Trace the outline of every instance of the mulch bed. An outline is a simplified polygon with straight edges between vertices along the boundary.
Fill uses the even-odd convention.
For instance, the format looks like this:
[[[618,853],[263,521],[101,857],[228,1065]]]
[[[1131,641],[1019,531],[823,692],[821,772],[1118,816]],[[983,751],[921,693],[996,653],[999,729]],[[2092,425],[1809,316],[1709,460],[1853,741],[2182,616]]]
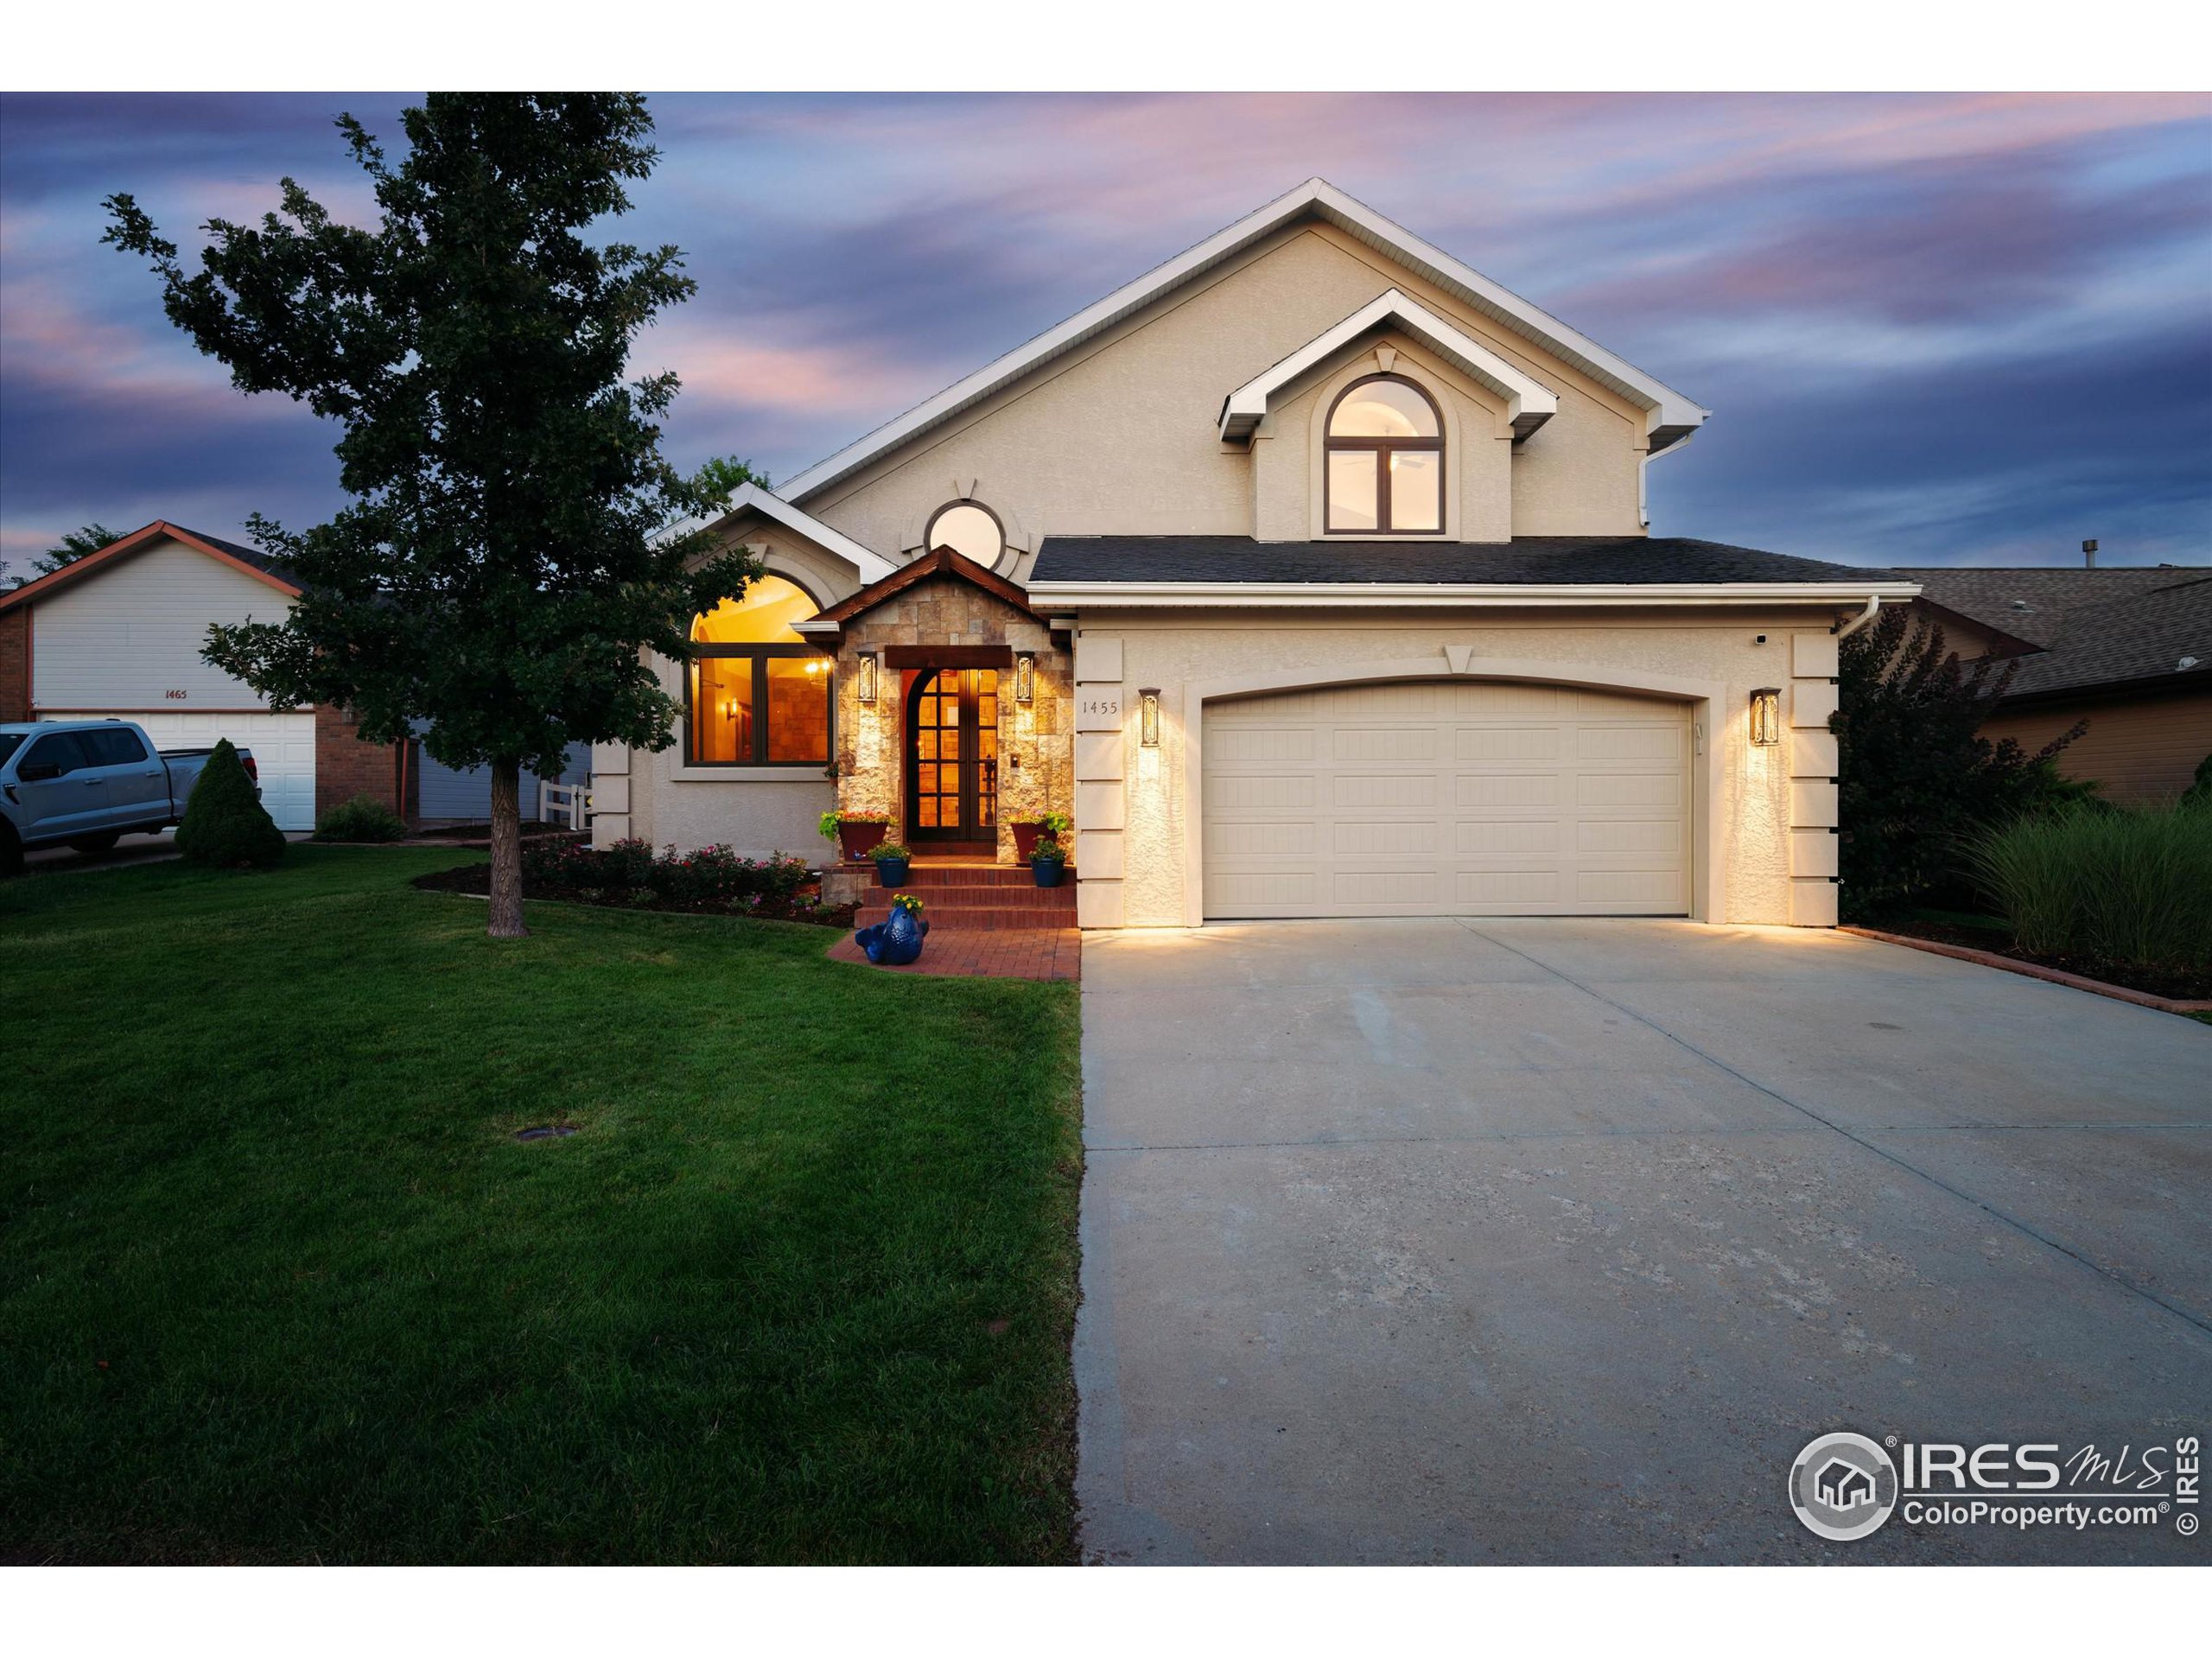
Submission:
[[[2119,986],[2169,1000],[2188,1001],[2212,999],[2212,971],[2178,966],[2108,962],[2093,958],[2035,954],[2016,947],[2008,931],[1999,927],[1984,928],[1908,918],[1888,918],[1870,924],[1881,931],[2001,955],[2020,962]]]
[[[652,897],[639,899],[602,890],[588,894],[577,891],[535,889],[524,880],[524,899],[554,900],[615,909],[787,921],[842,929],[851,929],[857,906],[821,904],[817,887],[810,885],[790,897],[760,895],[755,902],[719,900],[678,903]],[[415,877],[411,884],[419,889],[489,896],[490,865],[476,863]]]
[[[412,842],[488,848],[491,826],[484,823],[472,823],[411,830],[406,839]],[[586,840],[589,832],[575,830],[563,824],[536,820],[523,820],[518,828],[524,839],[535,839],[545,836],[565,836]]]

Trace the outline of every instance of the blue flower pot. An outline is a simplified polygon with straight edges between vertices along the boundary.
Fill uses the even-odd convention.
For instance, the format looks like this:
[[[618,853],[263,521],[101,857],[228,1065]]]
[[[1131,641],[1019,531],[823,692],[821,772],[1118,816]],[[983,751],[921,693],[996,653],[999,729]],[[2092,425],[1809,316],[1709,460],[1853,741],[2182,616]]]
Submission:
[[[1032,866],[1035,886],[1040,888],[1055,887],[1061,884],[1065,865],[1063,860],[1032,860]]]
[[[909,861],[903,859],[882,859],[875,861],[878,886],[887,888],[895,888],[906,885],[909,877]]]
[[[902,908],[894,907],[890,918],[883,923],[857,931],[854,938],[871,963],[881,965],[905,965],[916,961],[920,954],[929,923]]]

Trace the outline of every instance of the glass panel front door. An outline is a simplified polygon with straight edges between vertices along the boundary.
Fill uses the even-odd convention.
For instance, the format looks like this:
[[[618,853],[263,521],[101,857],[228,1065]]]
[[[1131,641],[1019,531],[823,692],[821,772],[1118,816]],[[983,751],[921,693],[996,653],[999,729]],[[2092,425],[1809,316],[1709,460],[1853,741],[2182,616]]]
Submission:
[[[998,673],[993,669],[931,670],[918,680],[911,695],[908,763],[909,836],[917,840],[995,840],[998,751]]]

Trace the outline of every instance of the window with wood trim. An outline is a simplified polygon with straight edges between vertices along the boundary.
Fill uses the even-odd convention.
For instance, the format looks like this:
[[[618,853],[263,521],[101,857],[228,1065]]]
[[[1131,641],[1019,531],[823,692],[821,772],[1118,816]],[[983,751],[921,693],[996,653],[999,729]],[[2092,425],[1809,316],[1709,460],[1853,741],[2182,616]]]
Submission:
[[[1325,442],[1325,524],[1329,534],[1441,534],[1444,528],[1444,443],[1440,410],[1427,391],[1401,375],[1378,373],[1357,381],[1341,394],[1330,411]]]
[[[819,607],[812,597],[790,581],[770,574],[754,580],[739,601],[726,601],[695,619],[691,632],[696,654],[686,677],[686,761],[692,766],[826,766],[831,755],[833,661],[795,631],[791,624],[815,614]]]

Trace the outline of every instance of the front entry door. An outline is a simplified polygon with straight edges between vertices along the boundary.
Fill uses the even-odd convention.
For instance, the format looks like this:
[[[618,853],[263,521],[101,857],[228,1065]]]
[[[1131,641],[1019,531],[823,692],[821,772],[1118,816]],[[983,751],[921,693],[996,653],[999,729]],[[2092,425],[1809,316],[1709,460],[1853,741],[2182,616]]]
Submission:
[[[908,836],[916,842],[996,842],[998,672],[995,669],[938,669],[919,676],[911,694],[907,770]]]

